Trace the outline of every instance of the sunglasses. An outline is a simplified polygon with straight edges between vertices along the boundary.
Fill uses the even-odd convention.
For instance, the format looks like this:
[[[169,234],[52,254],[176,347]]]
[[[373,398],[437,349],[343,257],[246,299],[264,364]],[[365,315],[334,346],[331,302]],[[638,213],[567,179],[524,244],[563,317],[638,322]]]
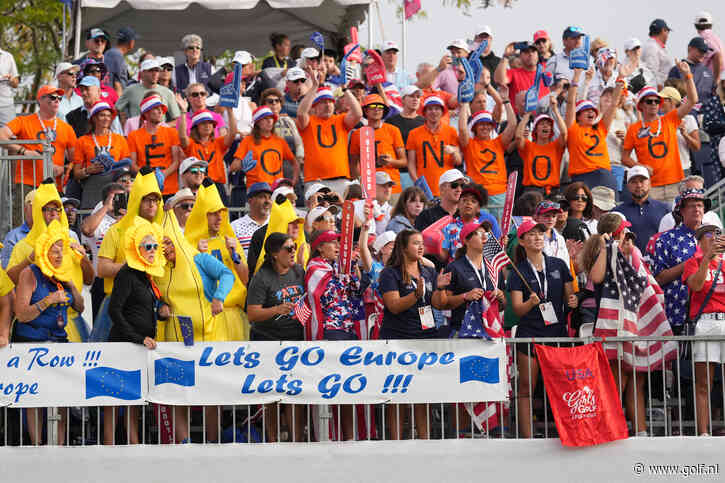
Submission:
[[[62,100],[62,96],[54,95],[47,95],[46,98],[51,101],[58,101]]]
[[[365,106],[365,107],[369,109],[383,110],[385,106],[381,104],[372,104]]]
[[[61,209],[56,207],[43,207],[42,210],[43,213],[52,213],[59,214],[61,213]]]
[[[291,82],[295,83],[293,84],[298,84],[306,82],[305,81],[305,79],[298,79]]]
[[[457,189],[464,186],[464,183],[455,182],[451,182],[450,185],[451,189]]]
[[[132,182],[132,179],[129,177],[122,177],[117,180],[117,182],[123,184],[127,184]]]
[[[197,50],[201,51],[202,50],[201,47],[197,46],[190,46],[186,47],[186,50]]]
[[[297,245],[296,243],[292,245],[286,245],[282,247],[282,249],[287,250],[290,254],[294,253],[297,249]]]
[[[206,172],[206,168],[190,168],[188,171],[193,174],[205,174]]]
[[[194,204],[192,203],[182,203],[178,205],[182,210],[191,211],[193,208]]]
[[[576,195],[572,197],[570,201],[581,201],[586,202],[588,201],[588,197],[585,195]]]
[[[100,73],[103,71],[99,68],[93,68],[86,70],[87,75],[88,74],[95,74]]]
[[[660,100],[658,99],[644,99],[642,102],[647,105],[658,105],[660,104]]]
[[[327,216],[320,216],[314,221],[319,222],[323,222],[334,223],[334,218]]]
[[[139,245],[147,251],[155,251],[158,249],[159,245],[158,243],[147,243]]]
[[[165,71],[173,71],[174,69],[174,67],[169,65],[166,65],[161,68]]]
[[[201,97],[207,97],[208,94],[206,92],[198,91],[197,92],[193,92],[189,94],[189,96],[194,98]]]
[[[706,238],[712,238],[716,236],[719,236],[723,233],[719,230],[715,230],[715,231],[708,232],[703,235]]]
[[[268,98],[265,100],[265,104],[280,104],[281,102],[281,100],[277,98]]]
[[[67,207],[66,206],[65,210],[67,214],[73,214],[77,211],[75,207],[71,206]]]

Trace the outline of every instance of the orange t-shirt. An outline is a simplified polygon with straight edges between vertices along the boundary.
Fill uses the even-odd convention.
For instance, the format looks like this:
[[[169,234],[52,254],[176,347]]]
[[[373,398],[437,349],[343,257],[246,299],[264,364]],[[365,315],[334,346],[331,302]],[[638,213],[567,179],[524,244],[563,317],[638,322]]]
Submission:
[[[111,133],[107,135],[99,135],[95,137],[95,143],[91,134],[87,134],[77,139],[77,141],[73,159],[73,163],[86,168],[92,160],[102,151],[108,151],[115,161],[130,157],[130,151],[126,139],[120,135],[115,133]],[[108,149],[109,136],[111,145]]]
[[[519,154],[522,159],[524,164],[523,173],[523,186],[534,186],[549,189],[560,186],[560,178],[561,162],[565,147],[560,144],[558,140],[552,141],[544,145],[540,145],[527,139],[524,148],[519,150]]]
[[[57,166],[64,166],[65,155],[67,150],[74,148],[77,140],[73,129],[65,122],[57,118],[53,120],[41,122],[37,114],[25,116],[17,116],[6,125],[17,139],[46,139],[46,130],[55,131],[55,140],[52,144],[52,156],[53,164]],[[43,181],[43,165],[42,160],[24,160],[16,164],[15,177],[14,183],[37,186]],[[25,150],[34,150],[42,153],[43,144],[24,144]],[[57,182],[61,177],[56,178]]]
[[[406,149],[416,151],[416,170],[418,176],[425,176],[428,185],[435,196],[440,196],[438,182],[441,175],[446,171],[454,168],[452,155],[444,154],[444,145],[459,146],[457,131],[451,126],[441,122],[440,129],[436,133],[431,132],[425,124],[412,130],[408,136]]]
[[[382,123],[381,127],[374,130],[375,144],[375,157],[382,155],[388,155],[397,160],[396,149],[404,149],[405,148],[400,131],[397,127],[387,123]],[[400,173],[398,168],[392,167],[377,167],[375,171],[383,171],[389,174],[391,178],[395,183],[392,190],[393,193],[400,193],[402,190],[400,184]],[[350,141],[350,153],[360,155],[360,129],[353,131]]]
[[[169,167],[173,163],[172,150],[173,146],[180,146],[180,140],[177,130],[166,126],[158,126],[154,135],[150,134],[144,127],[131,132],[128,136],[128,141],[130,152],[136,154],[136,161],[139,168],[146,166],[154,168],[158,167],[163,170]],[[178,173],[175,171],[165,179],[163,194],[175,194],[178,190]]]
[[[441,122],[446,124],[446,125],[450,124],[450,111],[448,107],[450,99],[454,96],[447,91],[441,90],[434,90],[430,88],[422,89],[422,95],[420,105],[418,111],[418,115],[423,116],[423,112],[424,102],[428,97],[435,96],[439,97],[443,101],[446,106],[442,117]]]
[[[655,138],[647,134],[641,137],[637,136],[643,128],[642,120],[632,124],[628,128],[623,144],[623,150],[634,149],[639,163],[653,168],[653,173],[651,179],[652,186],[661,186],[680,182],[684,177],[678,146],[677,131],[681,121],[675,109],[663,116],[643,126],[649,129],[649,133],[658,134]]]
[[[568,172],[569,176],[592,172],[598,169],[602,169],[611,170],[610,162],[606,140],[608,130],[603,126],[601,122],[596,124],[596,128],[591,126],[581,126],[575,122],[568,128],[568,134],[567,145],[569,153],[569,167]]]
[[[507,171],[504,157],[505,151],[500,135],[499,137],[488,140],[477,139],[472,137],[463,151],[464,158],[466,163],[466,174],[475,182],[485,187],[489,195],[497,195],[505,192],[507,185]]]
[[[344,122],[345,114],[332,115],[328,120],[313,115],[309,115],[309,122],[305,129],[299,130],[303,142],[305,155],[304,172],[304,180],[309,181],[319,179],[350,178],[350,171],[348,153],[348,137],[350,130],[346,127]]]
[[[283,160],[294,161],[296,160],[287,143],[284,139],[274,134],[269,137],[261,137],[259,144],[255,144],[254,136],[250,135],[246,136],[240,143],[235,153],[234,157],[241,160],[246,156],[247,152],[252,151],[253,159],[257,161],[255,167],[246,173],[246,185],[248,187],[257,182],[265,182],[271,185],[278,179],[283,177]]]
[[[226,167],[224,161],[224,156],[228,149],[225,142],[225,137],[217,137],[212,141],[208,141],[200,144],[189,137],[189,144],[185,150],[186,157],[194,156],[208,163],[208,170],[207,174],[209,178],[218,183],[222,184],[226,184]]]

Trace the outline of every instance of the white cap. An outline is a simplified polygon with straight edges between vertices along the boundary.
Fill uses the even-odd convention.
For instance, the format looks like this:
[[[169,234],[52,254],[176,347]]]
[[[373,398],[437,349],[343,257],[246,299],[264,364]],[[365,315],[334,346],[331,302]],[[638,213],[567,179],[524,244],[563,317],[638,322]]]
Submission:
[[[318,218],[324,214],[324,213],[329,211],[334,217],[340,209],[335,205],[331,205],[329,206],[318,206],[309,211],[307,215],[306,222],[310,225]]]
[[[301,58],[316,58],[320,56],[320,54],[317,49],[310,47],[303,49],[301,53]]]
[[[276,200],[278,195],[282,195],[286,197],[286,196],[290,194],[294,194],[294,190],[288,186],[284,185],[279,187],[272,193],[271,198],[272,200]]]
[[[386,231],[376,237],[373,243],[373,247],[374,251],[378,252],[389,243],[395,241],[396,237],[396,233],[392,231]]]
[[[447,47],[447,49],[456,48],[458,48],[466,51],[467,52],[471,51],[470,50],[470,49],[467,42],[463,39],[459,38],[452,41],[451,41]]]
[[[194,166],[203,166],[204,168],[208,167],[208,163],[204,161],[192,156],[185,159],[181,162],[180,171],[182,175],[190,168]]]
[[[305,200],[307,200],[312,196],[321,190],[326,189],[329,191],[331,191],[328,187],[320,183],[313,183],[313,184],[309,186],[305,193]]]
[[[140,71],[145,71],[150,70],[156,68],[160,69],[161,66],[157,58],[149,58],[151,59],[147,59],[141,63],[140,67]]]
[[[164,205],[164,210],[168,211],[168,210],[172,209],[180,202],[186,200],[195,200],[195,196],[189,187],[185,187],[180,190],[166,201]]]
[[[493,36],[491,27],[488,25],[481,25],[483,26],[479,26],[476,32],[476,35],[487,34],[490,36]]]
[[[398,51],[400,50],[398,45],[396,41],[388,40],[390,41],[385,41],[381,50],[384,52],[388,50],[394,50]]]
[[[641,47],[641,41],[637,38],[629,38],[631,39],[627,39],[624,43],[624,50],[627,51],[631,50],[637,47]]]
[[[236,51],[233,58],[233,62],[243,65],[251,64],[253,61],[252,55],[248,51],[239,50],[241,51]]]
[[[400,92],[401,97],[409,96],[419,92],[422,93],[422,90],[416,85],[414,83],[403,88]]]
[[[463,180],[468,183],[468,178],[460,171],[457,169],[450,169],[442,174],[439,180],[439,188],[443,184],[452,182],[458,180]]]
[[[700,11],[695,15],[694,19],[694,23],[695,25],[702,24],[711,24],[713,23],[713,19],[712,15],[708,12],[706,11]]]
[[[169,65],[175,66],[175,60],[173,56],[169,56],[171,57],[155,57],[158,61],[160,66],[162,66],[166,64],[171,64]]]
[[[376,180],[376,185],[396,184],[392,179],[388,173],[384,171],[377,171],[375,176]]]
[[[59,74],[60,74],[66,71],[70,70],[74,73],[77,73],[80,69],[81,68],[77,65],[72,64],[68,62],[62,62],[56,67],[55,72],[55,77],[58,78]]]
[[[292,67],[287,71],[286,78],[287,81],[293,81],[301,79],[306,79],[306,75],[304,71],[300,68],[296,67]]]
[[[641,176],[647,178],[645,179],[650,179],[649,170],[644,166],[640,165],[636,165],[628,169],[627,174],[627,182],[636,176]]]

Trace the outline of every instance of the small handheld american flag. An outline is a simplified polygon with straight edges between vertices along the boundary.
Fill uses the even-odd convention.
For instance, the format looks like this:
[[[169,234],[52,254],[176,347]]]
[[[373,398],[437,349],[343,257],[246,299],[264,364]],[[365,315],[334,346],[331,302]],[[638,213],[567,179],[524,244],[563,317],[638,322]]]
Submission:
[[[491,274],[494,285],[496,288],[498,285],[498,275],[501,269],[511,262],[509,258],[494,235],[489,232],[487,240],[483,247],[483,257],[487,268]]]

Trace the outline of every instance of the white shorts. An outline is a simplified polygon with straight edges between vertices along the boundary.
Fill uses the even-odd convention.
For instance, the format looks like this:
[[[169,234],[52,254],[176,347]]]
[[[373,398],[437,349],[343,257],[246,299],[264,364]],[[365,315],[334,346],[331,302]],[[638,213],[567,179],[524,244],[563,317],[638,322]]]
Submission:
[[[695,331],[695,336],[718,336],[721,340],[713,342],[703,342],[705,341],[694,342],[693,348],[694,358],[694,362],[704,362],[725,363],[725,320],[715,320],[708,318],[708,314],[703,314],[697,323]]]

